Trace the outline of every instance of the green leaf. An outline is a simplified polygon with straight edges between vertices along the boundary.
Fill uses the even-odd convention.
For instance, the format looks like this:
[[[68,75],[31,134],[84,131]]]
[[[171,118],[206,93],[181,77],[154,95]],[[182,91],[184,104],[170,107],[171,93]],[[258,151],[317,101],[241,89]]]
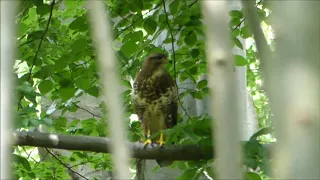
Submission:
[[[201,26],[202,24],[202,23],[199,19],[195,20],[193,19],[189,21],[185,24],[185,25],[189,27],[191,26],[195,27],[196,26]]]
[[[233,18],[237,18],[241,19],[243,16],[243,15],[242,11],[236,10],[231,10],[229,13],[229,15]]]
[[[82,15],[81,17],[77,17],[71,24],[70,22],[69,28],[73,30],[79,30],[81,32],[86,31],[88,28],[88,24],[87,26],[86,20]]]
[[[157,23],[151,18],[150,17],[146,19],[145,20],[143,24],[144,29],[146,30],[148,34],[152,34],[156,31],[157,27]]]
[[[264,135],[272,133],[272,129],[269,127],[265,127],[267,128],[263,128],[261,129],[253,135],[252,136],[250,139],[251,140],[253,140],[262,135]]]
[[[198,82],[197,85],[197,89],[202,89],[207,86],[208,83],[207,80],[202,80]]]
[[[18,164],[24,167],[25,169],[25,171],[31,171],[31,167],[28,161],[25,157],[20,156],[16,154],[12,154],[13,158],[14,161]]]
[[[56,119],[55,119],[53,123],[53,126],[57,129],[61,130],[65,128],[67,124],[67,119],[64,117],[60,117]]]
[[[60,96],[63,101],[66,101],[73,97],[76,91],[77,90],[73,87],[67,87],[65,88],[60,88],[58,92],[59,92]]]
[[[127,41],[120,49],[120,50],[124,55],[128,57],[130,56],[137,51],[139,47],[138,46],[135,42],[131,41]]]
[[[42,66],[40,70],[36,72],[33,76],[34,78],[43,79],[44,79],[52,75],[53,71],[53,66],[51,65],[45,65],[47,66]]]
[[[190,169],[186,171],[181,175],[181,176],[176,179],[177,180],[182,180],[191,179],[196,175],[197,171],[197,169]]]
[[[75,53],[77,53],[83,51],[86,46],[87,48],[87,40],[85,38],[81,38],[79,39],[78,39],[75,41],[74,42],[71,46],[71,50]]]
[[[244,57],[239,55],[235,55],[234,58],[235,56],[235,62],[236,66],[244,66],[248,64],[248,62]]]
[[[247,172],[245,176],[245,179],[248,180],[261,180],[261,179],[260,175],[257,174],[253,172]]]
[[[95,129],[97,120],[93,118],[88,118],[90,119],[82,120],[81,123],[82,127],[86,132],[90,134],[91,132],[92,134],[93,129]]]
[[[191,57],[195,58],[199,56],[200,52],[198,49],[192,49],[191,54],[190,52]]]
[[[90,79],[86,77],[81,77],[81,76],[75,80],[75,85],[79,88],[85,90],[90,88],[91,86],[91,79]]]
[[[235,44],[235,45],[241,49],[243,49],[243,46],[239,39],[235,37],[233,37],[233,41]]]
[[[176,0],[172,2],[169,6],[170,12],[177,12],[178,8],[179,8],[180,2],[179,0]]]
[[[42,117],[42,121],[47,125],[51,126],[53,122],[52,118],[48,117],[44,117],[43,119]]]
[[[251,37],[252,35],[252,34],[247,26],[246,26],[242,28],[241,29],[241,36],[246,39],[247,38]]]
[[[198,71],[198,66],[193,66],[189,71],[190,74],[193,75],[197,75]]]
[[[40,4],[42,5],[37,6],[37,11],[36,9],[37,15],[38,13],[41,17],[42,16],[49,13],[50,11],[50,5],[44,4]]]
[[[37,30],[39,31],[34,31],[29,34],[28,35],[28,40],[39,39],[42,37],[45,31],[43,30]]]
[[[232,32],[232,36],[235,37],[239,35],[240,33],[240,29],[238,27],[236,30],[235,28]]]
[[[43,95],[51,91],[53,87],[53,83],[49,80],[43,80],[43,82],[42,80],[38,86],[39,90]]]
[[[186,62],[182,62],[181,65],[183,68],[189,68],[195,64],[193,61],[184,61]]]
[[[194,32],[190,32],[184,37],[184,41],[188,46],[192,46],[196,44],[197,42],[197,37],[195,33]]]
[[[263,9],[255,8],[257,12],[258,16],[260,20],[264,20],[266,16],[266,13]]]
[[[59,85],[62,87],[60,88],[73,87],[73,81],[70,79],[64,78],[59,81]]]
[[[129,7],[132,12],[141,12],[142,9],[143,11],[143,1],[141,0],[133,0],[130,2],[130,6]]]
[[[179,77],[180,82],[182,82],[189,78],[189,75],[186,73],[182,73]]]
[[[134,32],[131,37],[131,40],[135,42],[140,41],[143,37],[143,32],[139,30],[139,31]]]
[[[19,34],[17,35],[22,36],[25,34],[27,33],[25,32],[29,29],[29,25],[28,27],[25,23],[19,23],[18,26],[18,30]]]
[[[189,22],[190,18],[189,19],[189,15],[186,11],[186,13],[183,13],[179,15],[173,19],[173,24],[182,25],[184,25]]]
[[[86,92],[92,96],[97,97],[99,96],[99,89],[95,86],[94,86],[90,88],[85,90],[85,92]]]

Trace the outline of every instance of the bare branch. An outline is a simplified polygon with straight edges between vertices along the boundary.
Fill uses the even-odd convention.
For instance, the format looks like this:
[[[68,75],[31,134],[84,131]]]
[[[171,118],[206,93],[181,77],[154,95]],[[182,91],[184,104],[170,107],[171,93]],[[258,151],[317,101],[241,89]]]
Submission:
[[[102,118],[101,116],[94,113],[84,108],[83,108],[75,103],[74,102],[70,102],[77,107],[77,108],[87,112],[88,113],[95,117]]]
[[[202,9],[205,23],[207,27],[206,35],[207,47],[206,53],[208,58],[208,70],[209,74],[208,79],[209,86],[212,94],[211,104],[212,110],[210,111],[215,116],[212,120],[212,128],[215,129],[213,136],[215,139],[217,158],[217,167],[218,179],[242,179],[241,162],[241,157],[239,125],[240,120],[239,117],[238,98],[235,91],[235,74],[233,70],[234,66],[234,61],[232,57],[231,44],[231,40],[228,28],[228,13],[226,5],[226,1],[201,1]]]
[[[113,161],[115,165],[115,173],[117,178],[122,179],[130,179],[129,166],[129,152],[126,146],[125,141],[125,130],[124,121],[119,121],[119,119],[125,119],[122,111],[123,105],[121,98],[121,88],[119,83],[120,79],[117,73],[117,61],[111,46],[113,38],[112,37],[111,28],[108,22],[108,14],[104,8],[104,5],[102,1],[88,1],[89,11],[89,17],[91,21],[92,35],[93,35],[99,62],[100,65],[98,71],[99,69],[102,78],[104,97],[108,107],[108,123],[110,126],[110,130],[111,138],[114,143],[111,144],[111,149],[113,153]]]
[[[81,177],[87,180],[89,179],[79,173],[73,170],[73,169],[63,162],[54,154],[47,148],[45,148],[48,153],[49,154],[53,157],[62,165],[68,169],[68,171]]]
[[[169,22],[168,13],[166,9],[166,7],[165,0],[162,0],[164,11],[164,12],[166,16],[166,21],[169,31],[171,39],[172,52],[173,58],[173,64],[174,74],[175,84],[178,89],[179,89],[178,85],[177,84],[177,77],[176,73],[177,75],[176,68],[176,59],[175,55],[176,55],[175,51],[174,42],[174,38],[173,34],[172,29]],[[192,119],[187,112],[187,111],[184,107],[179,95],[179,91],[177,91],[178,100],[179,102],[181,107],[186,115],[189,119],[189,120]]]
[[[112,141],[108,138],[87,136],[79,136],[63,135],[47,133],[19,131],[16,131],[13,133],[14,141],[13,145],[26,146],[31,146],[53,148],[57,149],[74,150],[86,151],[104,153],[112,153],[111,150]],[[144,145],[141,143],[131,143],[127,142],[125,145],[132,151],[133,157],[139,159],[152,159],[175,160],[192,160],[211,159],[213,156],[212,147],[202,147],[198,145],[185,145],[175,146],[167,145],[162,148],[155,145],[154,147],[148,146],[144,148]]]

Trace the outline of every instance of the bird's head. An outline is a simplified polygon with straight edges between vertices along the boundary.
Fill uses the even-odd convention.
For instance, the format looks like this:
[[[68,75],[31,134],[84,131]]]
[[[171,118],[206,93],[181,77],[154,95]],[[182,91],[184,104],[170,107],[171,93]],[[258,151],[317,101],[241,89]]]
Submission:
[[[156,53],[158,54],[152,54],[147,57],[144,61],[142,68],[142,69],[147,70],[151,72],[154,72],[164,70],[164,65],[169,62],[167,57],[166,55],[161,53]]]

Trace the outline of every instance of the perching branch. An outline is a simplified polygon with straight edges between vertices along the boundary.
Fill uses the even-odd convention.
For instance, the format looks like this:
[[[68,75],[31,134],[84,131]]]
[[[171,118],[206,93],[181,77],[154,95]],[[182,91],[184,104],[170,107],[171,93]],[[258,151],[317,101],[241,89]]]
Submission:
[[[111,147],[110,149],[112,143],[110,139],[102,137],[82,136],[61,135],[57,134],[34,132],[18,131],[13,132],[13,144],[11,145],[28,146],[43,147],[60,149],[71,150],[75,150],[95,152],[104,153],[111,153]],[[202,147],[198,145],[188,145],[170,146],[166,146],[166,145],[162,148],[156,146],[152,148],[149,144],[145,149],[143,143],[130,143],[126,143],[127,147],[131,150],[133,158],[142,159],[152,159],[175,160],[192,160],[211,159],[213,156],[212,147]]]

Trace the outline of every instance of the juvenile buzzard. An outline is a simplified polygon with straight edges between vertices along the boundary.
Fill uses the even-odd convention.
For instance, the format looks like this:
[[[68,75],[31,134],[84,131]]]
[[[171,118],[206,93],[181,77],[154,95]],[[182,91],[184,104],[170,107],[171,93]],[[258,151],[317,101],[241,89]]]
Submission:
[[[152,54],[147,57],[144,61],[141,70],[137,74],[133,85],[132,98],[133,106],[136,113],[141,123],[141,126],[145,135],[147,139],[144,143],[145,144],[159,143],[161,147],[164,143],[166,138],[161,131],[166,129],[171,128],[177,124],[177,101],[178,99],[177,94],[177,90],[175,82],[168,72],[166,71],[164,66],[168,61],[167,56],[163,54]],[[156,160],[160,166],[167,166],[172,164],[172,161],[162,161]],[[161,132],[159,137],[159,135],[154,138],[150,139],[150,135],[157,132]]]

